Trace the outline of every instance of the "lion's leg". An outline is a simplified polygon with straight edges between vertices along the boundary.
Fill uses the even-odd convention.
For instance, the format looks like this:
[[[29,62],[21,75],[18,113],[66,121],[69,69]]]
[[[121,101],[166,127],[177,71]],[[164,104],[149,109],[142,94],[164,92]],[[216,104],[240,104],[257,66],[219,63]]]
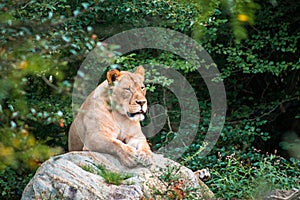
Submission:
[[[83,143],[82,143],[76,128],[75,126],[75,122],[73,122],[70,127],[68,139],[68,147],[69,151],[81,151],[83,148]]]
[[[138,164],[136,160],[137,156],[137,152],[136,149],[130,146],[115,138],[109,138],[102,136],[98,135],[100,136],[96,139],[90,137],[86,137],[86,139],[84,142],[84,150],[96,151],[97,152],[110,154],[118,157],[121,162],[125,165],[129,167],[133,167],[137,165]]]

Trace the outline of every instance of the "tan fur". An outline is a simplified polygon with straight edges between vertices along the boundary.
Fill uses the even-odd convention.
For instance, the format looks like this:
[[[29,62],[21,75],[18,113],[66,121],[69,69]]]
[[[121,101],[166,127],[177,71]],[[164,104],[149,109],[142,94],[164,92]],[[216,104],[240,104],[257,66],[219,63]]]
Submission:
[[[117,156],[121,162],[128,166],[135,166],[137,161],[149,163],[151,155],[151,151],[146,139],[141,130],[140,121],[144,119],[144,114],[147,109],[146,91],[143,83],[144,79],[144,69],[141,65],[134,73],[124,71],[112,70],[107,73],[107,80],[100,84],[87,98],[81,107],[69,130],[69,151],[87,150],[111,154]]]

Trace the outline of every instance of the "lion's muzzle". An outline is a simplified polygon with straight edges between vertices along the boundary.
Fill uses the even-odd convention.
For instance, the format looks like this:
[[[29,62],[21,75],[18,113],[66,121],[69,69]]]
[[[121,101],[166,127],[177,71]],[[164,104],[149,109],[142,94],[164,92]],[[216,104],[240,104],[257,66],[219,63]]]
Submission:
[[[129,112],[127,112],[128,117],[132,120],[136,120],[140,121],[144,120],[147,110],[147,101],[145,100],[137,100],[135,105],[131,105],[129,108]]]

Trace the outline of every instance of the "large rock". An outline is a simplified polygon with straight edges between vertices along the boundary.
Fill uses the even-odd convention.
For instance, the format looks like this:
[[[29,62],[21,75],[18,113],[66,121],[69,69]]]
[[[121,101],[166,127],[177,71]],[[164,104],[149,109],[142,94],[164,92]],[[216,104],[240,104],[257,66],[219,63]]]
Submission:
[[[198,179],[191,170],[175,162],[160,155],[154,154],[153,159],[155,164],[148,167],[139,166],[131,169],[121,165],[119,161],[111,155],[92,152],[80,151],[82,152],[72,152],[54,157],[43,163],[25,189],[22,196],[22,200],[33,199],[86,199],[90,200],[97,199],[101,199],[105,200],[112,199],[122,199],[126,200],[133,199],[165,199],[174,198],[181,199],[184,197],[191,197],[191,199],[207,199],[213,196],[212,192],[208,188],[205,184]],[[131,174],[131,177],[124,180],[118,185],[113,184],[104,179],[99,172],[99,165],[107,169],[108,171],[117,172],[121,174]]]

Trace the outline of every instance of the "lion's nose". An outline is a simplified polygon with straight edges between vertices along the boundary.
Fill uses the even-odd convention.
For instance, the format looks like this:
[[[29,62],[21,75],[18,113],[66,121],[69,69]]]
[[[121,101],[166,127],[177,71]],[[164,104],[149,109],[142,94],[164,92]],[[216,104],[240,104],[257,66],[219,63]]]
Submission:
[[[146,103],[146,100],[137,100],[136,103],[142,106]]]

